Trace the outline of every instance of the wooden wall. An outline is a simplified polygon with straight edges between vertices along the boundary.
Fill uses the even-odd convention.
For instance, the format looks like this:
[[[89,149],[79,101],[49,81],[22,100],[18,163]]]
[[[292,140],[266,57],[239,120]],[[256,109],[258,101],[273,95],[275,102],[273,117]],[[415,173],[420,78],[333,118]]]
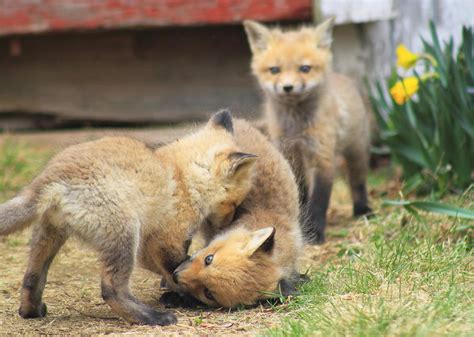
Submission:
[[[144,124],[195,120],[207,118],[209,113],[223,107],[229,107],[241,115],[254,116],[259,109],[258,92],[249,73],[249,50],[240,22],[245,18],[266,21],[311,19],[311,0],[115,0],[0,0],[0,127],[46,127],[58,125],[70,125],[76,121],[84,121],[91,124],[132,123]]]
[[[0,39],[0,113],[20,116],[32,112],[40,116],[38,126],[46,125],[50,122],[61,123],[65,120],[78,119],[94,121],[106,120],[120,122],[146,123],[151,122],[173,122],[206,118],[211,112],[223,107],[228,107],[245,116],[253,116],[259,108],[259,93],[250,72],[249,64],[250,53],[244,32],[240,25],[222,26],[164,28],[148,30],[57,34],[34,36],[11,37]]]
[[[147,27],[208,24],[237,23],[245,19],[263,20],[265,21],[307,19],[311,17],[312,0],[144,0],[0,0],[0,35],[4,35],[58,31]]]
[[[246,117],[259,116],[260,101],[258,88],[249,70],[250,53],[242,26],[237,22],[244,18],[274,20],[283,18],[310,19],[311,0],[247,0],[243,1],[221,0],[146,0],[141,1],[117,0],[0,0],[0,34],[22,33],[16,29],[22,21],[32,31],[46,31],[48,34],[0,36],[0,127],[64,125],[79,120],[94,124],[131,122],[140,124],[176,122],[203,119],[211,112],[226,105]],[[474,25],[474,1],[452,0],[312,0],[323,16],[337,14],[340,25],[335,27],[333,48],[335,69],[356,79],[363,90],[362,80],[386,77],[395,63],[395,48],[401,41],[416,52],[421,51],[421,34],[429,41],[428,22],[434,20],[443,39],[454,34],[455,42],[459,42],[461,25]],[[92,28],[115,28],[109,31],[82,32],[77,30],[86,29],[90,21],[81,19],[80,15],[66,22],[60,19],[64,13],[78,13],[83,10],[87,18],[95,12],[97,20]],[[179,13],[189,14],[187,21],[174,17],[173,11],[156,11],[160,4],[175,4]],[[29,12],[15,10],[25,3],[33,4]],[[133,23],[139,26],[155,26],[147,29],[124,29]],[[119,7],[105,12],[105,5],[115,3]],[[45,3],[52,7],[49,13],[42,15]],[[225,22],[229,24],[202,26],[206,21],[210,23]],[[126,21],[116,19],[128,13]],[[172,23],[181,27],[160,27]],[[129,9],[131,3],[140,5]],[[144,19],[153,16],[155,20]]]

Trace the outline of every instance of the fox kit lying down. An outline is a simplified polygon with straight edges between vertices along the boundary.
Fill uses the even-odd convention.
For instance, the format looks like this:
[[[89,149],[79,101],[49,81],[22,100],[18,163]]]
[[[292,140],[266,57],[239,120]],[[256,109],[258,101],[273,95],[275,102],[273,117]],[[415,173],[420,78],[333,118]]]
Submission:
[[[252,189],[234,214],[234,219],[230,229],[212,240],[208,246],[194,254],[192,258],[179,266],[172,275],[182,291],[189,293],[201,301],[211,306],[234,307],[241,304],[250,305],[261,299],[273,296],[268,293],[282,291],[286,296],[292,289],[292,282],[299,275],[296,271],[297,260],[302,248],[301,232],[299,222],[299,208],[297,186],[291,168],[285,159],[263,135],[243,120],[236,120],[234,126],[235,140],[241,150],[256,154],[259,158],[255,166],[254,181]],[[208,239],[214,235],[219,226],[215,223],[208,223]]]
[[[136,140],[119,137],[110,137],[69,147],[53,158],[41,174],[16,197],[0,206],[0,234],[5,235],[34,224],[29,263],[23,283],[19,313],[24,318],[42,317],[46,315],[46,305],[41,301],[49,266],[60,248],[69,236],[77,236],[97,250],[102,264],[101,281],[102,296],[115,312],[129,322],[153,325],[168,325],[176,322],[176,317],[170,312],[159,312],[141,302],[130,293],[129,280],[136,259],[146,268],[162,275],[172,284],[171,272],[186,258],[188,248],[186,242],[209,214],[216,213],[215,207],[226,201],[239,205],[251,187],[252,167],[256,156],[240,152],[234,141],[232,133],[232,119],[229,111],[221,111],[213,116],[206,126],[195,133],[155,150]]]
[[[304,205],[309,204],[309,221],[311,228],[308,234],[310,243],[322,243],[325,239],[324,232],[335,167],[335,156],[340,153],[346,158],[353,201],[353,215],[362,215],[370,212],[367,199],[366,182],[368,167],[370,137],[368,116],[361,97],[353,83],[347,77],[331,72],[332,54],[330,50],[333,22],[332,18],[315,27],[303,27],[297,30],[285,31],[278,29],[269,29],[255,21],[245,21],[244,25],[253,55],[251,67],[265,94],[265,111],[269,135],[290,162],[300,185],[300,199]]]

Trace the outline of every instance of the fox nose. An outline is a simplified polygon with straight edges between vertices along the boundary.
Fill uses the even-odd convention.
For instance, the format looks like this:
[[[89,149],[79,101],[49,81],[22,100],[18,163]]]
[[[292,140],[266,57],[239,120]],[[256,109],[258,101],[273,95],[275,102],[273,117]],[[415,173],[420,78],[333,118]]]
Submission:
[[[286,93],[290,93],[293,89],[294,88],[293,85],[284,85],[283,88]]]
[[[178,272],[174,271],[176,272],[173,272],[172,277],[173,281],[177,284],[178,284],[178,281],[179,277]]]

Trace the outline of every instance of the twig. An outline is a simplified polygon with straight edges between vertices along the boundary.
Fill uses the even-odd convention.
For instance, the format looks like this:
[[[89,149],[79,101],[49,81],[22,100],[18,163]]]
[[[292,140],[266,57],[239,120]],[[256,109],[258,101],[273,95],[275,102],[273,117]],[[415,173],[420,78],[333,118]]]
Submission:
[[[72,307],[68,307],[68,309],[75,311],[81,315],[86,316],[84,317],[95,318],[107,320],[118,320],[118,318],[117,317],[105,316],[94,315],[85,313],[79,310]]]
[[[55,318],[48,323],[41,326],[43,328],[44,327],[45,328],[49,326],[54,322],[56,321],[57,317]]]

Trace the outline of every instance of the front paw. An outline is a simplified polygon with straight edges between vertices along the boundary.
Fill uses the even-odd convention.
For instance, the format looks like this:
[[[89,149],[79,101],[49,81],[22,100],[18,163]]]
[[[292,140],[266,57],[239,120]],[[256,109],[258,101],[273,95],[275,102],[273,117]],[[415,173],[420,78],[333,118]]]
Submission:
[[[309,233],[307,242],[312,245],[321,245],[325,243],[325,236],[324,232],[314,231],[316,232],[313,232]]]
[[[308,223],[308,227],[304,232],[305,240],[308,244],[315,245],[320,245],[324,243],[325,241],[325,232],[324,227],[326,226],[321,226],[321,221],[318,225],[314,223]]]
[[[353,214],[355,217],[362,216],[372,217],[374,215],[373,211],[369,206],[365,205],[354,205],[353,212]]]
[[[162,294],[162,295],[158,301],[167,308],[192,308],[204,305],[203,303],[191,296],[187,294],[182,294],[173,291],[169,291]]]
[[[152,326],[156,325],[163,326],[172,325],[177,323],[177,319],[176,317],[173,313],[169,312],[164,312],[154,311],[148,315],[147,316],[145,320],[143,320],[142,324],[147,325],[152,325]]]
[[[45,317],[47,313],[47,307],[44,303],[40,303],[40,305],[33,307],[26,308],[22,305],[19,310],[19,314],[22,318],[26,319],[39,318]]]

